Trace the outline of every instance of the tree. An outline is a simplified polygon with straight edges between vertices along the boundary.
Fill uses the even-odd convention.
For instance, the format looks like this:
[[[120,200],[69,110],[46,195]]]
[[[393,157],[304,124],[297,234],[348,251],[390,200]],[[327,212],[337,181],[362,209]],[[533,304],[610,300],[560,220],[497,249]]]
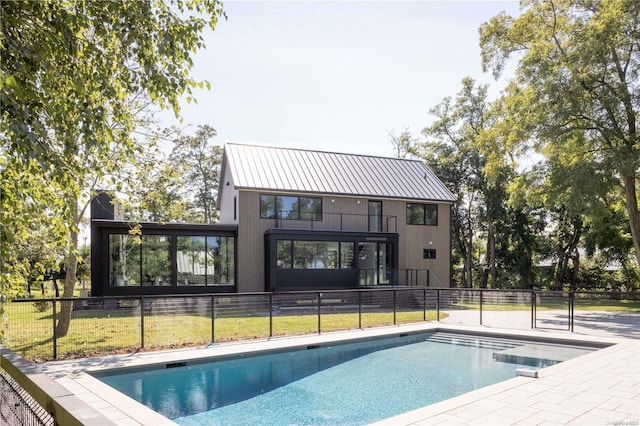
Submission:
[[[396,157],[401,158],[406,158],[411,152],[415,147],[418,140],[413,137],[408,127],[404,127],[401,132],[397,137],[393,131],[388,132],[391,142],[393,147],[396,152]]]
[[[496,288],[498,275],[497,242],[496,235],[499,231],[499,223],[504,214],[505,183],[508,175],[508,170],[505,166],[495,167],[493,176],[489,178],[487,170],[487,151],[481,144],[483,134],[493,128],[497,120],[497,116],[490,113],[491,107],[487,97],[487,85],[477,85],[473,79],[466,77],[462,82],[462,87],[455,100],[446,98],[430,112],[436,116],[436,121],[422,131],[426,138],[433,138],[422,146],[422,155],[433,168],[436,173],[458,197],[458,202],[454,205],[452,223],[456,244],[464,261],[464,281],[467,287],[473,286],[474,241],[481,230],[486,233],[485,266],[481,282],[483,288],[489,283]]]
[[[198,127],[194,136],[180,136],[175,140],[173,149],[169,160],[173,166],[181,170],[184,198],[192,200],[192,204],[199,213],[198,219],[204,223],[212,223],[217,220],[216,201],[222,156],[222,148],[218,145],[211,144],[209,140],[217,135],[216,130],[207,124]]]
[[[67,247],[66,274],[63,297],[71,297],[76,282],[78,239],[78,227],[91,194],[88,188],[95,187],[122,167],[122,160],[133,160],[141,145],[132,135],[137,126],[140,108],[147,109],[145,99],[162,108],[171,108],[179,115],[179,98],[184,95],[191,101],[193,88],[205,86],[189,77],[193,55],[204,46],[201,33],[205,26],[214,27],[223,13],[221,5],[217,0],[193,0],[112,2],[92,1],[13,1],[0,3],[2,29],[0,41],[0,102],[2,106],[0,121],[4,132],[0,136],[2,183],[0,257],[11,260],[11,242],[28,228],[35,213],[58,231],[58,243]],[[60,337],[66,335],[70,322],[71,302],[63,302],[56,331]],[[10,183],[13,176],[27,176],[31,184],[27,191]]]
[[[174,165],[164,153],[156,146],[155,149],[147,149],[140,155],[136,165],[131,165],[123,177],[125,184],[122,188],[122,196],[116,198],[125,213],[124,219],[134,222],[148,221],[155,222],[168,222],[172,220],[186,222],[190,216],[188,203],[182,196],[183,177],[182,170]]]
[[[584,158],[583,164],[590,163],[594,173],[606,175],[612,172],[617,180],[616,190],[623,194],[628,224],[638,265],[640,265],[640,219],[637,196],[640,165],[640,142],[637,128],[640,105],[640,3],[634,0],[529,0],[523,2],[524,11],[517,19],[502,13],[480,27],[483,70],[491,69],[496,77],[500,75],[508,60],[514,56],[519,59],[514,83],[521,89],[516,94],[525,105],[532,132],[531,136],[541,153],[544,146],[554,145],[558,151],[569,151]]]

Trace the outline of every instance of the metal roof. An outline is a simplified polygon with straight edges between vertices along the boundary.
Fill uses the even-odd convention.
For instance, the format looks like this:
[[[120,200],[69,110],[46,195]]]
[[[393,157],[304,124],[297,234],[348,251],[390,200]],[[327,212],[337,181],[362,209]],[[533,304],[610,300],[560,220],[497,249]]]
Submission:
[[[231,143],[226,143],[223,158],[223,164],[228,164],[236,189],[313,193],[390,198],[454,202],[456,198],[423,162],[416,160],[318,151]]]

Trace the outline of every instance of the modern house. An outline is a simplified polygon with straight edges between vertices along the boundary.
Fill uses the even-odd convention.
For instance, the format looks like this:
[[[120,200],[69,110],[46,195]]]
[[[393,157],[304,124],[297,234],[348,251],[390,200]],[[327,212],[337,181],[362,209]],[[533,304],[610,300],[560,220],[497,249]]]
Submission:
[[[231,143],[227,143],[224,150],[218,196],[221,223],[214,225],[141,223],[140,241],[130,234],[127,223],[116,220],[107,199],[96,199],[95,213],[92,205],[92,247],[97,246],[91,259],[99,259],[92,270],[92,294],[99,295],[219,292],[249,292],[357,288],[377,286],[449,286],[451,266],[450,214],[454,196],[423,162],[414,160]]]

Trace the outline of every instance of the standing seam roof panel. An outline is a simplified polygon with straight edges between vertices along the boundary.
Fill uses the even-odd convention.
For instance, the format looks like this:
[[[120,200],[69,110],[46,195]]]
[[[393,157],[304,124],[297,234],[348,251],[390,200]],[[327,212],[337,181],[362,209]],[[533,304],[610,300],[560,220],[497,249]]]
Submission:
[[[328,152],[266,147],[228,143],[225,150],[236,187],[261,189],[275,191],[311,192],[378,197],[383,197],[454,202],[455,197],[425,164],[421,161]]]

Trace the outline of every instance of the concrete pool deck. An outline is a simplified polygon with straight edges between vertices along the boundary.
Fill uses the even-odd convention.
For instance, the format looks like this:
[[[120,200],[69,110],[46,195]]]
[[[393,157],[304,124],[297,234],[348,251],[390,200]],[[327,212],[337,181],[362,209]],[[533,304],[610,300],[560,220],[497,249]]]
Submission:
[[[587,425],[640,425],[640,340],[620,338],[614,335],[598,336],[560,331],[540,330],[527,331],[431,322],[426,323],[306,336],[237,343],[219,344],[203,348],[132,354],[43,363],[41,369],[74,394],[117,425],[170,425],[174,423],[144,406],[124,396],[87,373],[99,370],[115,368],[131,368],[152,364],[165,364],[171,362],[321,343],[357,338],[390,335],[406,332],[435,330],[490,334],[494,336],[550,338],[559,339],[566,343],[581,342],[612,343],[610,347],[539,370],[539,378],[518,377],[376,423],[376,425],[512,425],[553,425],[564,424]]]

